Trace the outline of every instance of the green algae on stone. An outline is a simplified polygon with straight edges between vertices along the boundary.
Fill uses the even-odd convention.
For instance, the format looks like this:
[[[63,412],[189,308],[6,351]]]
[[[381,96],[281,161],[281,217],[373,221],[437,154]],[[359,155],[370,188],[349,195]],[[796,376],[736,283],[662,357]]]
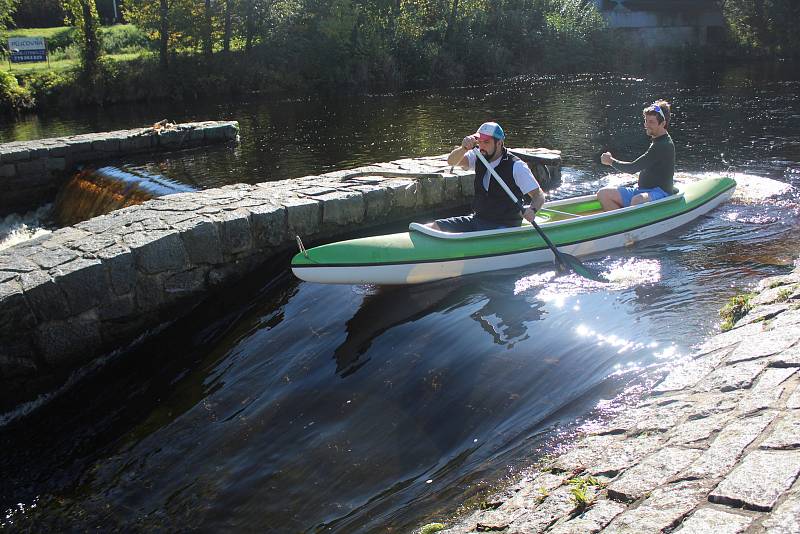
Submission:
[[[420,529],[419,534],[432,534],[440,531],[445,529],[446,525],[442,523],[430,523],[425,525]]]
[[[751,299],[755,296],[751,293],[744,293],[733,296],[724,307],[720,310],[719,314],[723,321],[720,328],[724,332],[732,329],[735,323],[749,312],[752,308]]]
[[[576,506],[576,512],[582,513],[596,501],[596,489],[604,487],[604,485],[600,480],[593,476],[589,475],[584,477],[576,477],[569,480],[571,499]]]

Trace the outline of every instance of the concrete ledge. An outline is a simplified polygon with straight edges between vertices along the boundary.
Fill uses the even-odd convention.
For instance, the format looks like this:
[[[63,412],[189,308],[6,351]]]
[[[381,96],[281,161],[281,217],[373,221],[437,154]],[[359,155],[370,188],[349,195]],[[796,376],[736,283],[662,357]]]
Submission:
[[[4,192],[0,199],[0,215],[34,208],[52,199],[65,178],[80,164],[137,154],[160,151],[169,151],[237,140],[239,132],[238,121],[205,121],[108,132],[78,135],[66,137],[0,144],[0,186]]]

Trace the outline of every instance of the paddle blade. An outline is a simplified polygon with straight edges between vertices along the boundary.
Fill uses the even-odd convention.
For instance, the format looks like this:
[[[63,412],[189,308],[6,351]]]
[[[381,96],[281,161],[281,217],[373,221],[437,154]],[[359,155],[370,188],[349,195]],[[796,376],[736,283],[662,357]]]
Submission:
[[[598,272],[588,267],[578,260],[576,257],[560,252],[560,257],[563,262],[562,266],[569,270],[570,270],[583,277],[596,282],[606,283],[609,281]]]

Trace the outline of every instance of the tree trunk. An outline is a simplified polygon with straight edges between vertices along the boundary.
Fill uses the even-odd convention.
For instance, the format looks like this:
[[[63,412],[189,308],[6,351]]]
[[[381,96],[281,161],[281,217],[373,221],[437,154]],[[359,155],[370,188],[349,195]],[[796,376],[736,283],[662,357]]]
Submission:
[[[212,23],[211,0],[205,0],[205,23],[203,39],[203,52],[206,57],[210,58],[212,54]]]
[[[255,0],[247,0],[246,4],[245,19],[245,49],[246,53],[249,53],[252,47],[254,34],[255,34],[255,16],[256,16],[254,4],[255,4]]]
[[[85,47],[84,54],[84,68],[88,71],[94,72],[99,56],[99,47],[97,23],[92,11],[92,7],[88,0],[81,0],[81,4],[83,16]]]
[[[453,25],[455,21],[456,15],[458,10],[459,0],[453,0],[451,13],[447,23],[446,30],[444,38],[444,43],[448,43],[452,35],[452,31]]]
[[[166,69],[168,65],[168,53],[169,31],[169,11],[168,0],[160,0],[160,20],[159,43],[159,48],[160,64],[163,69]]]
[[[225,53],[228,53],[230,49],[231,33],[232,26],[231,21],[232,16],[231,11],[233,7],[232,4],[232,0],[226,0],[225,3],[224,33],[223,44],[223,49]]]

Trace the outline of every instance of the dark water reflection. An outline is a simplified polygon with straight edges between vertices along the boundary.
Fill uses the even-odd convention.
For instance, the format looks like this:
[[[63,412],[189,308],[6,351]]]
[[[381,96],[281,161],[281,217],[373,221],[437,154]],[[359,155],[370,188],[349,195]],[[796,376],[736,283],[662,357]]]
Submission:
[[[603,287],[572,276],[555,279],[547,266],[499,272],[407,288],[317,285],[298,282],[286,273],[259,277],[214,301],[62,396],[57,404],[0,430],[0,508],[10,510],[0,524],[8,528],[146,531],[407,531],[422,522],[444,518],[482,486],[504,480],[570,438],[579,425],[625,405],[717,329],[717,311],[729,297],[767,275],[789,272],[798,253],[800,155],[797,151],[797,80],[784,72],[728,71],[699,77],[684,73],[680,79],[603,76],[507,80],[502,91],[489,86],[338,102],[224,103],[204,109],[203,118],[234,117],[242,122],[242,146],[165,157],[156,163],[170,176],[206,186],[235,180],[255,181],[315,172],[408,155],[441,153],[484,117],[498,118],[522,145],[545,145],[563,148],[568,163],[559,197],[590,191],[609,180],[594,162],[602,148],[632,155],[645,147],[637,110],[654,95],[675,95],[680,111],[674,128],[683,180],[723,173],[731,163],[741,185],[734,200],[679,231],[587,262],[613,279]],[[111,127],[97,116],[71,128]],[[162,118],[156,109],[148,120]]]
[[[237,147],[215,148],[126,162],[201,188],[240,182],[253,183],[307,175],[405,157],[442,154],[485,119],[500,120],[508,133],[510,146],[544,146],[562,149],[567,164],[601,173],[599,154],[608,148],[622,157],[634,157],[648,145],[641,128],[640,109],[659,94],[675,103],[672,131],[679,153],[679,168],[688,171],[717,171],[732,164],[739,171],[771,176],[800,159],[800,150],[795,127],[800,80],[796,63],[781,63],[776,65],[760,64],[735,67],[707,66],[684,72],[662,71],[639,75],[589,74],[566,77],[519,77],[490,84],[433,91],[352,97],[274,98],[255,94],[240,101],[215,101],[108,108],[49,117],[32,116],[10,124],[0,124],[0,142],[145,126],[165,118],[178,121],[203,120],[236,120],[240,122],[242,143]]]

